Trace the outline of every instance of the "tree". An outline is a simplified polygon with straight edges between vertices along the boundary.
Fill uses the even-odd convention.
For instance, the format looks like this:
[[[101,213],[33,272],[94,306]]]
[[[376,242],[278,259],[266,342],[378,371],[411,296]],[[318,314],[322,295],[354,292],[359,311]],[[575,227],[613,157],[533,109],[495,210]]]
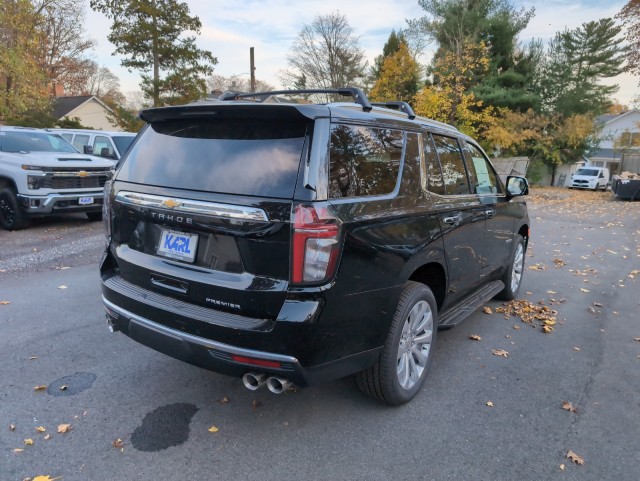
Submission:
[[[364,77],[367,64],[364,58],[364,51],[360,48],[358,39],[354,34],[345,16],[338,13],[317,16],[310,25],[304,25],[293,45],[287,58],[288,65],[293,71],[285,72],[283,80],[290,85],[304,81],[305,88],[312,89],[333,89],[348,86],[356,86],[360,84]]]
[[[369,96],[371,100],[376,101],[402,100],[403,101],[412,102],[414,97],[418,90],[419,73],[420,68],[417,62],[411,55],[406,42],[401,42],[396,52],[387,56],[382,65],[379,78],[371,89]]]
[[[460,130],[474,137],[479,137],[494,121],[495,111],[493,107],[484,105],[482,101],[478,100],[472,90],[477,84],[478,80],[486,71],[490,62],[485,44],[481,42],[477,44],[470,44],[464,47],[460,55],[450,52],[435,61],[433,68],[434,84],[426,86],[416,95],[414,109],[417,114],[421,115],[456,126]]]
[[[622,40],[619,35],[622,27],[616,25],[612,19],[606,18],[601,20],[584,23],[578,28],[557,33],[550,43],[548,52],[541,69],[538,83],[541,96],[544,100],[543,107],[546,112],[557,112],[567,117],[577,114],[603,114],[611,104],[610,96],[618,90],[618,86],[602,85],[600,80],[617,76],[625,70],[624,65],[626,49],[621,45]]]
[[[100,67],[94,60],[87,60],[87,67],[81,72],[77,72],[69,77],[65,84],[65,92],[71,95],[94,95],[98,97],[103,101],[110,100],[119,104],[123,104],[127,101],[120,89],[120,82],[117,76],[110,71],[107,67]]]
[[[126,56],[120,63],[126,68],[142,72],[142,81],[141,86],[146,95],[153,100],[154,107],[160,105],[164,102],[171,103],[189,101],[204,95],[206,91],[205,76],[211,75],[217,60],[209,51],[199,49],[196,45],[196,36],[183,36],[184,31],[200,34],[201,23],[198,17],[189,15],[189,6],[185,3],[180,3],[176,0],[90,0],[91,8],[104,14],[112,21],[111,32],[107,39],[116,46],[115,54]]]
[[[626,27],[625,37],[629,47],[627,59],[629,70],[635,75],[640,76],[640,0],[629,0],[628,2],[617,15],[617,18],[621,20],[623,25]]]
[[[49,82],[52,97],[56,95],[56,85],[66,86],[72,78],[88,74],[92,62],[85,57],[85,53],[96,45],[94,40],[84,38],[84,0],[56,0],[43,3],[42,13],[44,20],[42,27],[41,45],[38,50],[42,68],[45,72]]]
[[[50,107],[50,101],[47,94],[46,77],[35,54],[39,51],[43,33],[41,28],[44,18],[40,10],[30,0],[1,0],[0,17],[0,80],[1,84],[0,95],[0,119],[14,119],[26,111],[39,111]]]
[[[370,70],[370,77],[373,82],[377,81],[380,77],[385,59],[394,54],[400,49],[401,42],[407,45],[407,42],[402,31],[396,33],[393,29],[387,41],[383,47],[383,52],[374,59],[374,63]]]
[[[484,43],[488,50],[489,66],[474,88],[475,96],[488,105],[524,111],[536,106],[539,102],[538,96],[529,88],[538,60],[536,42],[523,48],[518,45],[518,34],[525,29],[533,15],[534,10],[516,9],[509,0],[419,0],[419,4],[428,15],[409,21],[409,37],[413,42],[426,43],[425,39],[436,42],[438,46],[433,63],[451,53],[459,57],[463,56],[466,45]]]
[[[207,86],[210,91],[218,91],[223,92],[229,90],[244,92],[250,92],[251,88],[250,79],[241,77],[240,75],[226,77],[219,75],[213,75],[207,79]],[[275,90],[275,87],[264,81],[256,79],[255,84],[257,92],[262,91],[271,91]]]

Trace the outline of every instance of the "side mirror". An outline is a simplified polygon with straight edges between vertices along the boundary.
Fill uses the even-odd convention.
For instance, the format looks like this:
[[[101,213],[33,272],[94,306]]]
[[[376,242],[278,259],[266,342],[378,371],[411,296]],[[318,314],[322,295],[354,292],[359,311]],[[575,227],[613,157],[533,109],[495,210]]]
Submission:
[[[89,155],[93,154],[93,147],[89,145],[83,145],[83,153]]]
[[[508,196],[511,197],[527,195],[529,191],[529,187],[526,178],[518,176],[507,176],[507,184],[506,188]]]

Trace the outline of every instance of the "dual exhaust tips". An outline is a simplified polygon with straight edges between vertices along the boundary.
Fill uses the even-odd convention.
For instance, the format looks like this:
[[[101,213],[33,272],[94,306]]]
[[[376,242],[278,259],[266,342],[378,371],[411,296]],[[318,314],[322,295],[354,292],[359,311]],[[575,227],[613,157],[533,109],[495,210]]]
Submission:
[[[243,384],[248,389],[254,391],[260,388],[266,384],[270,392],[276,394],[280,394],[293,386],[293,383],[287,379],[275,376],[268,377],[265,373],[248,372],[242,378]]]

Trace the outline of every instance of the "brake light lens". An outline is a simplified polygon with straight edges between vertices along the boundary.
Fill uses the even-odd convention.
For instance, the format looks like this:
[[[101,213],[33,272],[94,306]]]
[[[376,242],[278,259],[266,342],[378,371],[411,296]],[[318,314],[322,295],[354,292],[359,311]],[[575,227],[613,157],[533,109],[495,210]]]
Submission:
[[[332,277],[335,271],[339,255],[340,224],[338,219],[330,212],[326,206],[295,205],[292,212],[292,247],[291,284],[317,284],[326,281]]]

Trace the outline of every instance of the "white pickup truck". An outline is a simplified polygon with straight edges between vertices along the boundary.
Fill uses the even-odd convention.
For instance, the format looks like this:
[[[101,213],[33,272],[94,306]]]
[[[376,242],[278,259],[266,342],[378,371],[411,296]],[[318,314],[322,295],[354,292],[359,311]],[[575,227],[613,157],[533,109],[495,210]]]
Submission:
[[[101,221],[104,183],[111,178],[115,164],[112,160],[80,153],[70,144],[60,136],[43,130],[32,128],[0,126],[0,226],[8,231],[28,227],[30,217],[54,213],[77,212],[85,212],[90,221]]]

